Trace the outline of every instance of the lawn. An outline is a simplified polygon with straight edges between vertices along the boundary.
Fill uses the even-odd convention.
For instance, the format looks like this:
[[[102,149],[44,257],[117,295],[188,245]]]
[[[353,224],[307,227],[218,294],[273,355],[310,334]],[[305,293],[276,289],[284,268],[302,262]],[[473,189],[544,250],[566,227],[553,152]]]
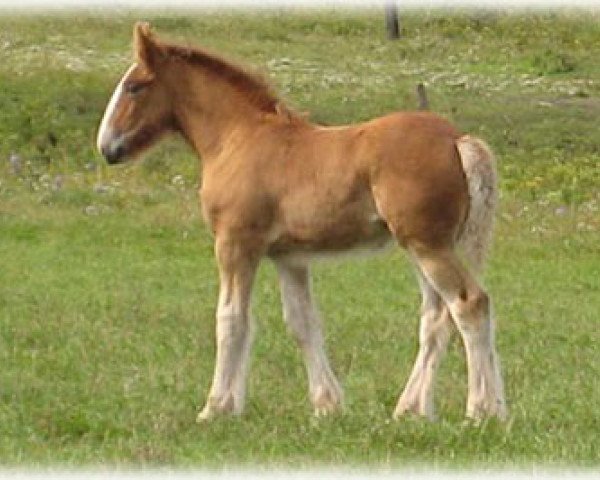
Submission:
[[[549,466],[600,466],[600,159],[600,13],[593,11],[558,11],[543,13],[416,11],[402,14],[403,39],[386,41],[381,11],[179,12],[96,11],[51,16],[28,14],[0,18],[0,466],[164,465],[180,467],[365,465],[376,468],[416,466],[448,468]],[[436,401],[440,419],[434,423],[412,418],[391,422],[391,413],[416,355],[419,295],[413,273],[400,249],[377,257],[315,265],[314,287],[325,322],[328,350],[346,394],[345,415],[318,420],[312,417],[301,356],[282,323],[275,268],[265,261],[258,274],[253,310],[258,322],[246,414],[198,425],[194,421],[212,379],[217,282],[210,235],[200,219],[198,202],[199,166],[190,149],[176,139],[166,141],[139,162],[109,168],[94,150],[95,131],[113,87],[131,61],[131,32],[134,20],[148,19],[161,36],[208,47],[263,71],[290,105],[327,124],[355,122],[395,110],[416,108],[415,84],[425,82],[431,106],[465,130],[486,139],[498,155],[502,194],[494,246],[485,282],[494,301],[510,416],[506,425],[491,421],[476,427],[463,423],[467,381],[461,343],[456,337],[441,368]]]

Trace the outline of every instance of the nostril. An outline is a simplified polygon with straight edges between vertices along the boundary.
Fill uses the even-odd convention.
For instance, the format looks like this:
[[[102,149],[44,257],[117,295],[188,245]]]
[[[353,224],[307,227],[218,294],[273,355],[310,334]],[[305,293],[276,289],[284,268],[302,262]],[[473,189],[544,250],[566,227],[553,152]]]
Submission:
[[[113,164],[117,163],[121,160],[125,153],[125,148],[121,145],[114,147],[107,147],[102,149],[102,153],[105,158],[109,164]]]
[[[111,164],[118,163],[126,154],[126,147],[122,141],[113,141],[103,144],[99,145],[100,152],[110,165]]]
[[[121,142],[114,150],[114,155],[120,158],[121,157],[125,154],[125,148],[123,144]]]

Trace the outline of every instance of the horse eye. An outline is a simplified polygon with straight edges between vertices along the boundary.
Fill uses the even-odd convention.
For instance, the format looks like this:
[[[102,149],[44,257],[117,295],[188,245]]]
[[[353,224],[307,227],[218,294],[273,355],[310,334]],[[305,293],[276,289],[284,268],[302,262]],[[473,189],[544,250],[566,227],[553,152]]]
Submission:
[[[124,85],[124,88],[125,92],[131,95],[134,95],[138,93],[145,88],[146,84],[145,83],[137,82],[132,82]]]

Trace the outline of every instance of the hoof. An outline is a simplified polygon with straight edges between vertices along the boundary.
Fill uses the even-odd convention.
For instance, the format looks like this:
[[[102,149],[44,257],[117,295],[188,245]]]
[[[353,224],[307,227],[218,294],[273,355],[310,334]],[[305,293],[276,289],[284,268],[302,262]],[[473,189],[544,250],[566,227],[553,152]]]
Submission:
[[[232,397],[228,397],[227,399],[217,399],[209,398],[205,405],[196,418],[196,423],[203,423],[209,421],[215,417],[234,414],[241,414],[241,412],[234,412],[234,403]]]
[[[393,413],[392,417],[394,420],[398,420],[403,417],[408,416],[414,416],[423,418],[434,422],[436,418],[433,408],[424,406],[418,399],[408,399],[404,397],[401,397]]]
[[[501,400],[489,402],[478,402],[467,406],[466,417],[469,421],[479,424],[483,420],[487,418],[496,418],[500,421],[503,422],[507,420],[508,414],[505,403]]]
[[[432,413],[428,413],[420,411],[416,409],[400,409],[396,408],[394,411],[392,416],[393,420],[398,421],[403,418],[410,417],[420,418],[432,422],[436,422],[436,416]]]
[[[343,395],[341,390],[338,386],[327,388],[323,387],[317,390],[313,398],[314,413],[315,417],[320,418],[332,415],[333,414],[340,413],[343,409]]]
[[[207,404],[199,413],[196,418],[196,423],[200,424],[205,423],[209,421],[219,415],[220,412],[212,408]]]
[[[342,406],[339,404],[330,404],[330,405],[315,407],[314,412],[314,416],[317,418],[324,418],[333,415],[342,413]]]

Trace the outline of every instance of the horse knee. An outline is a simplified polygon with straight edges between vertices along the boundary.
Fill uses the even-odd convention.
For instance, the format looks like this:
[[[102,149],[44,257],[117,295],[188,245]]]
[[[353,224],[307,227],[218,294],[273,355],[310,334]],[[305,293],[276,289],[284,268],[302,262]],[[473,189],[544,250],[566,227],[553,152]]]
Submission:
[[[235,345],[242,341],[252,333],[253,328],[248,315],[241,312],[237,312],[230,309],[219,309],[216,316],[216,327],[217,344],[225,347],[229,345]]]
[[[320,321],[317,313],[314,308],[310,298],[304,298],[300,295],[292,296],[287,294],[284,299],[283,318],[288,330],[301,348],[304,348],[312,343],[320,334]]]

